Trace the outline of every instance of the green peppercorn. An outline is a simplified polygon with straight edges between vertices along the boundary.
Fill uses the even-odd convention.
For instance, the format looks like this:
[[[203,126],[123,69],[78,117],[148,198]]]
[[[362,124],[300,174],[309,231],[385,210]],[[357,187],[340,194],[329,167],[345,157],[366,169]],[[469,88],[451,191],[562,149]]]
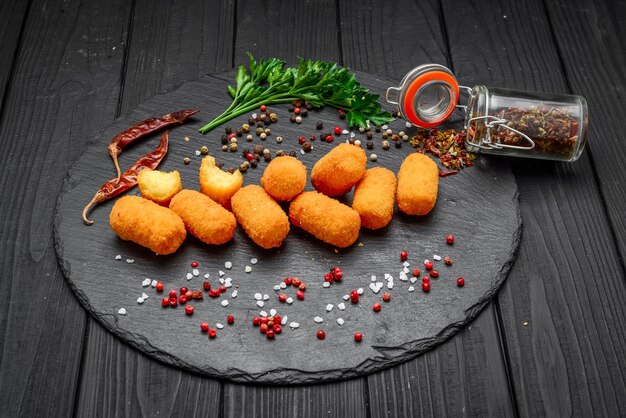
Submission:
[[[276,123],[278,121],[278,117],[275,113],[271,113],[269,116],[272,123]]]
[[[238,148],[237,144],[238,143],[234,142],[229,145],[229,150],[232,152],[236,152]]]
[[[201,154],[203,155],[207,155],[208,153],[208,147],[206,146],[202,146],[200,149]]]
[[[390,146],[389,142],[387,140],[383,140],[385,141],[382,141],[382,147],[384,150],[388,150]]]
[[[243,124],[242,126],[242,130],[244,133],[248,133],[250,130],[250,125],[248,124]]]
[[[228,145],[223,145],[222,147],[222,151],[226,152],[226,150],[227,152],[229,148]]]
[[[282,150],[277,150],[275,154],[276,154],[277,157],[283,156],[284,155],[284,151]]]
[[[256,130],[256,135],[258,136],[262,134],[263,132],[264,134],[264,129],[262,127],[258,127]]]
[[[184,164],[188,164],[190,163],[190,159],[189,157],[185,157],[183,160]]]
[[[264,132],[267,136],[271,135],[271,130],[268,128],[266,128]]]
[[[382,133],[382,138],[385,139],[387,139],[388,138],[388,134],[385,132]]]
[[[278,143],[282,143],[283,141],[283,137],[281,136],[277,136],[276,138],[276,142]]]
[[[364,133],[365,132],[365,128],[363,127],[359,127],[359,129],[358,129],[360,133]]]

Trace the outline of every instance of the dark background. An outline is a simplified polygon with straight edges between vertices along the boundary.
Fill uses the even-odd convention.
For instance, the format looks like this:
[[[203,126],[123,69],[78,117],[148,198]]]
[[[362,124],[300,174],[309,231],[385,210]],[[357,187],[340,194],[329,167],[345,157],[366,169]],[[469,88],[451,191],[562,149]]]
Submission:
[[[566,0],[492,1],[254,1],[77,1],[0,1],[0,351],[0,415],[5,416],[285,416],[357,416],[481,415],[504,416],[618,416],[626,405],[626,297],[624,261],[626,238],[624,153],[626,62],[624,51],[626,3]],[[580,160],[573,164],[510,160],[519,187],[524,229],[517,261],[498,296],[472,324],[438,348],[400,366],[362,378],[337,383],[309,386],[269,387],[233,384],[169,368],[126,346],[91,319],[71,293],[57,265],[52,230],[54,204],[66,172],[96,133],[152,96],[211,72],[222,72],[244,62],[245,52],[294,60],[298,56],[336,61],[343,65],[400,79],[408,70],[421,63],[434,62],[451,66],[461,83],[580,94],[588,99],[590,114],[588,145]]]

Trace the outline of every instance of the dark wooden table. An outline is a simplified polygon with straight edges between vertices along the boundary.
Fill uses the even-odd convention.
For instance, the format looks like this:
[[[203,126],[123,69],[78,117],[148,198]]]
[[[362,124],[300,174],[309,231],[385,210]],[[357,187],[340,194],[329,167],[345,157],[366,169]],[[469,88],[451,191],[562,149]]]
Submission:
[[[285,1],[115,0],[107,1],[7,0],[0,2],[0,290],[0,416],[283,416],[496,416],[619,416],[626,408],[626,238],[624,144],[626,125],[625,75],[626,1],[598,2],[590,0],[468,1]],[[146,99],[210,72],[224,71],[244,62],[246,50],[260,56],[278,56],[293,62],[297,56],[337,61],[342,65],[398,78],[419,63],[436,62],[451,66],[462,83],[581,94],[588,99],[591,120],[587,148],[579,161],[572,164],[510,160],[519,186],[524,228],[518,258],[501,292],[472,324],[438,348],[400,366],[359,379],[315,386],[271,387],[235,384],[199,376],[166,366],[135,351],[107,332],[81,307],[62,277],[53,248],[53,208],[67,168],[78,158],[96,132]]]

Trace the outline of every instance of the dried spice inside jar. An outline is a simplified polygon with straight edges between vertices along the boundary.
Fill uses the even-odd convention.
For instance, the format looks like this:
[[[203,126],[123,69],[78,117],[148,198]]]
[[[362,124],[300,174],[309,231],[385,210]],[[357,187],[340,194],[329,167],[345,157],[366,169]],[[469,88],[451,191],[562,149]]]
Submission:
[[[527,108],[504,108],[496,112],[497,117],[508,121],[506,125],[522,132],[531,138],[536,143],[533,152],[558,156],[571,157],[576,149],[578,139],[579,121],[571,115],[566,110],[548,106],[534,106]],[[491,131],[492,142],[518,146],[528,146],[528,141],[518,134],[508,129],[499,128]]]
[[[419,152],[428,153],[437,156],[441,161],[442,166],[447,169],[456,171],[445,171],[439,175],[444,176],[464,168],[473,166],[476,155],[467,151],[465,147],[465,138],[466,134],[465,130],[459,131],[452,130],[440,131],[436,129],[420,129],[417,134],[412,137],[410,141],[413,147],[417,148]]]

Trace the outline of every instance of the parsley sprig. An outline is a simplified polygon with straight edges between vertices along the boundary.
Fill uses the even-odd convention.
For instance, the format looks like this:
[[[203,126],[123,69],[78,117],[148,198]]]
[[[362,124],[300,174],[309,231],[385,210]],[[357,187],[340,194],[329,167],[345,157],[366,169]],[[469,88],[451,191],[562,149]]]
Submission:
[[[358,82],[354,74],[332,62],[305,60],[299,57],[297,67],[285,67],[285,61],[273,58],[257,62],[249,52],[249,68],[240,65],[235,79],[236,87],[228,86],[228,92],[233,100],[230,106],[220,115],[199,130],[203,134],[236,117],[259,108],[262,104],[269,105],[288,103],[298,100],[305,100],[316,108],[328,105],[345,111],[349,126],[366,127],[368,119],[373,125],[383,125],[394,120],[390,113],[382,111],[378,95],[371,93]]]

